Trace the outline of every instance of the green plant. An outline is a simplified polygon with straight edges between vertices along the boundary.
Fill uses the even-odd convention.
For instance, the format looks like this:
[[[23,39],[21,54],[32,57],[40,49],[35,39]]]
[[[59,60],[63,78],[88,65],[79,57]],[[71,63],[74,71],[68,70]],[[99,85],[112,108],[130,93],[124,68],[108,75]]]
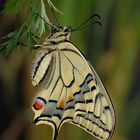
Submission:
[[[5,41],[1,45],[0,51],[4,53],[6,55],[10,54],[13,50],[15,48],[22,45],[27,47],[30,51],[31,50],[35,47],[34,46],[39,38],[40,37],[47,31],[49,27],[46,23],[50,23],[51,24],[49,19],[47,15],[46,8],[44,0],[27,0],[23,2],[24,1],[18,0],[10,0],[10,2],[6,3],[4,7],[3,13],[6,14],[15,14],[20,13],[21,6],[22,7],[24,7],[24,4],[27,9],[26,10],[24,21],[19,29],[15,30],[10,33],[5,37],[4,36]],[[53,4],[51,1],[52,0],[47,0],[48,4],[52,10],[53,8],[54,10],[55,11],[61,13]],[[26,43],[23,43],[24,42]]]

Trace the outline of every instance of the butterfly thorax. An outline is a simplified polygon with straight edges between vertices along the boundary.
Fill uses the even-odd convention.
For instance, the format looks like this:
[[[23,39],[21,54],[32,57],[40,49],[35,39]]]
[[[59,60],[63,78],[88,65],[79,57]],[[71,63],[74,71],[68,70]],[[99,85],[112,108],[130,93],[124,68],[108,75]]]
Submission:
[[[42,44],[45,46],[49,46],[56,45],[60,43],[65,41],[69,41],[71,32],[71,27],[58,27],[60,28],[56,28],[52,30],[51,35],[46,38],[44,43]]]

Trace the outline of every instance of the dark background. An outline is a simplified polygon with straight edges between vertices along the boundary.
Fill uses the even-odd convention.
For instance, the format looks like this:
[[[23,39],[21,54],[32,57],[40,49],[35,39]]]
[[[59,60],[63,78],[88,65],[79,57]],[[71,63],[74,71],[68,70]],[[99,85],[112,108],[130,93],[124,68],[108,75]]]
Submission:
[[[71,40],[85,55],[89,59],[100,76],[104,84],[108,91],[114,105],[117,119],[115,132],[111,139],[112,140],[140,140],[140,1],[138,0],[87,0],[89,1],[81,0],[60,0],[58,1],[54,0],[53,2],[58,9],[62,11],[64,15],[58,14],[59,22],[63,25],[69,25],[76,28],[79,24],[94,13],[98,13],[101,17],[102,27],[96,25],[90,26],[88,28],[72,33]],[[33,53],[29,52],[26,48],[18,48],[9,56],[6,57],[0,53],[0,140],[50,140],[52,135],[52,130],[50,126],[43,125],[35,126],[32,122],[34,115],[30,108],[30,105],[35,92],[31,84],[29,73],[29,69],[31,64]],[[83,130],[70,124],[65,124],[62,128],[58,137],[58,140],[92,140],[96,139]],[[4,36],[11,31],[15,30],[24,20],[22,16],[23,9],[16,15],[10,15],[0,14],[0,37]],[[2,11],[4,3],[6,3],[6,0],[0,0],[0,11]]]

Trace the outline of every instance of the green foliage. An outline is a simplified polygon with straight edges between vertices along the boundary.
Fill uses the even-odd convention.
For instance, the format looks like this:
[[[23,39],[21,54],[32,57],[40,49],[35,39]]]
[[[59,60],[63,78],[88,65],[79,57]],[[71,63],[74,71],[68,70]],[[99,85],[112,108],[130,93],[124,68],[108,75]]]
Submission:
[[[8,34],[7,37],[9,40],[6,42],[0,45],[4,46],[1,48],[1,52],[2,50],[5,54],[6,55],[7,55],[12,52],[12,51],[18,43],[18,42],[20,39],[20,33],[18,30],[14,31]]]
[[[57,9],[51,1],[52,0],[48,0],[48,2],[49,6],[55,10],[55,11],[60,13],[63,14],[60,10]]]
[[[16,47],[20,45],[25,46],[31,50],[34,48],[34,44],[36,44],[35,37],[36,39],[36,37],[34,33],[33,31],[32,33],[31,26],[31,25],[26,24],[24,25],[19,29],[21,30],[17,30],[12,32],[7,35],[7,41],[0,45],[2,46],[2,47],[0,51],[2,51],[5,55],[9,55],[13,50]],[[26,44],[25,44],[21,42],[26,42]]]
[[[16,12],[19,11],[19,7],[21,6],[19,6],[21,3],[21,1],[17,0],[13,0],[9,1],[9,2],[5,4],[3,12],[4,13],[10,14],[11,13],[14,11]]]
[[[21,6],[23,10],[24,5],[26,5],[27,11],[25,17],[24,22],[19,29],[10,33],[6,36],[7,40],[7,41],[2,44],[1,43],[1,47],[0,51],[1,51],[6,55],[10,54],[13,50],[15,48],[19,45],[23,45],[24,44],[22,43],[23,41],[27,43],[23,46],[25,46],[29,49],[31,50],[33,49],[35,44],[36,44],[36,38],[39,38],[36,36],[42,36],[48,29],[48,22],[50,25],[50,21],[46,13],[46,8],[43,0],[37,1],[39,0],[27,0],[23,2],[24,1],[15,0],[11,0],[7,3],[6,3],[4,8],[3,13],[7,14],[11,14],[13,13],[15,14],[20,13],[21,8]],[[53,4],[50,0],[48,0],[48,3],[51,8],[60,13],[60,12]]]

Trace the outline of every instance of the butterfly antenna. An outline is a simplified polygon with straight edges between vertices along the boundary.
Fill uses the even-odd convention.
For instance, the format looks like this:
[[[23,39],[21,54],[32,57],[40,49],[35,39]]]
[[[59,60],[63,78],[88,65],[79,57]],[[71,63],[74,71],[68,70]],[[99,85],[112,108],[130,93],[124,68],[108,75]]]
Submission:
[[[93,22],[89,24],[75,30],[73,31],[77,31],[85,28],[91,26],[89,25],[98,24],[100,26],[102,26],[101,22],[97,21]]]
[[[80,25],[71,31],[75,31],[80,30],[84,28],[90,26],[88,25],[99,24],[101,27],[101,22],[97,21],[91,23],[87,25],[86,24],[92,20],[92,19],[96,17],[100,19],[101,18],[98,14],[94,14],[91,16],[82,23]]]

